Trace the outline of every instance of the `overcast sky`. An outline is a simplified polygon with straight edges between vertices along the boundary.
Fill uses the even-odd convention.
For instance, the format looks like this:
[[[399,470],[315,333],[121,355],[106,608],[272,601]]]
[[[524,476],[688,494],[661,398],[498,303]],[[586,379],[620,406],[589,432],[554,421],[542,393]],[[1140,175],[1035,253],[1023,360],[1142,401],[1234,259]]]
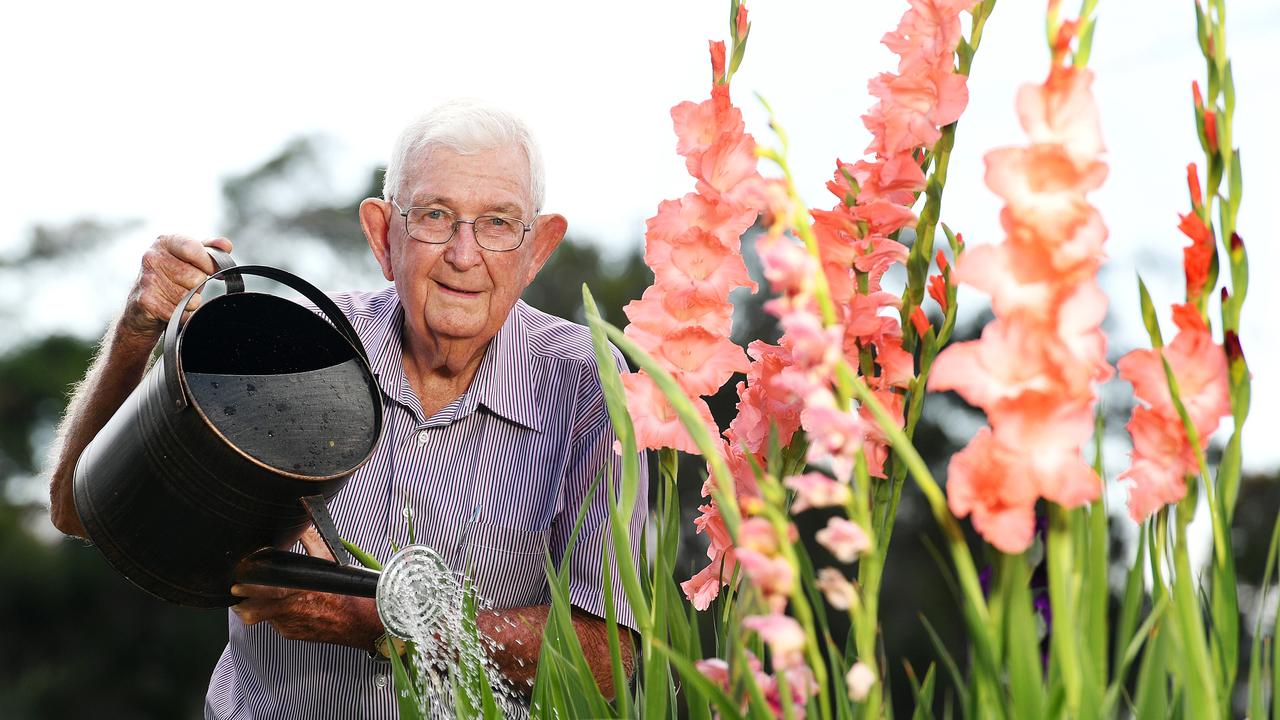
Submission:
[[[276,2],[162,3],[20,3],[0,11],[0,96],[7,100],[0,133],[0,254],[19,248],[31,224],[83,216],[142,219],[144,225],[94,260],[92,278],[51,278],[32,301],[23,328],[99,328],[131,281],[139,254],[159,231],[207,236],[220,231],[219,189],[222,178],[254,167],[301,133],[328,137],[345,195],[358,189],[384,158],[400,126],[412,115],[456,94],[489,98],[522,114],[542,140],[547,161],[548,209],[567,215],[573,234],[619,250],[637,241],[660,199],[680,196],[693,186],[675,149],[668,108],[684,99],[704,99],[709,89],[706,40],[726,37],[728,2],[653,0],[642,3],[575,2],[361,3]],[[1137,344],[1134,273],[1140,269],[1162,308],[1179,299],[1181,246],[1176,214],[1186,209],[1184,165],[1201,157],[1189,109],[1190,81],[1205,74],[1195,43],[1192,0],[1103,0],[1093,58],[1112,175],[1095,198],[1111,230],[1106,281],[1116,314],[1112,348]],[[858,118],[870,105],[865,80],[891,67],[893,58],[878,42],[907,6],[895,0],[836,2],[758,0],[750,5],[754,29],[733,93],[758,138],[769,135],[754,91],[768,98],[792,138],[793,167],[809,204],[825,208],[835,201],[823,188],[837,158],[856,160],[869,139]],[[1245,457],[1254,469],[1280,464],[1280,444],[1270,439],[1280,425],[1280,388],[1272,374],[1280,348],[1266,321],[1280,294],[1266,273],[1279,259],[1266,216],[1280,188],[1272,169],[1280,164],[1273,121],[1280,109],[1273,49],[1280,44],[1280,5],[1271,0],[1229,0],[1228,41],[1239,96],[1234,138],[1242,151],[1246,190],[1239,222],[1254,272],[1242,339],[1257,379]],[[973,242],[998,242],[998,201],[982,184],[982,154],[994,146],[1024,142],[1012,104],[1019,83],[1040,81],[1046,69],[1042,1],[1000,0],[972,71],[970,107],[962,118],[942,218]],[[252,248],[241,248],[240,261],[252,262]],[[968,295],[961,303],[978,307],[983,299]]]

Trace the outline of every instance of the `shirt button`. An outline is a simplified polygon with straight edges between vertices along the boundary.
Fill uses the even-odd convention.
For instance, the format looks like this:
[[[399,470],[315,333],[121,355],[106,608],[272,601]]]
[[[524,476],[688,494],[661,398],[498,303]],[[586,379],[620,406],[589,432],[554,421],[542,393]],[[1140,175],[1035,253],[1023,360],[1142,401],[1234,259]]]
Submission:
[[[417,440],[420,445],[424,445],[428,442],[429,438],[429,434],[427,430],[421,430],[417,435]]]
[[[388,682],[388,678],[386,674],[382,673],[375,674],[374,682],[375,686],[380,690],[385,688]]]

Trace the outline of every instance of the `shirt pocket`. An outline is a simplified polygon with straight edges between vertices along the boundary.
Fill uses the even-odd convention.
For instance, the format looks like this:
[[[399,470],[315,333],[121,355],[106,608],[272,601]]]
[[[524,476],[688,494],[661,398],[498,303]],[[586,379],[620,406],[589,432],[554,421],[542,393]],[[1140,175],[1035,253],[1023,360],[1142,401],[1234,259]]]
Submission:
[[[463,550],[463,568],[473,580],[478,594],[492,607],[497,608],[542,604],[547,602],[547,588],[545,567],[550,530],[532,531],[519,530],[489,522],[477,521],[468,530]]]

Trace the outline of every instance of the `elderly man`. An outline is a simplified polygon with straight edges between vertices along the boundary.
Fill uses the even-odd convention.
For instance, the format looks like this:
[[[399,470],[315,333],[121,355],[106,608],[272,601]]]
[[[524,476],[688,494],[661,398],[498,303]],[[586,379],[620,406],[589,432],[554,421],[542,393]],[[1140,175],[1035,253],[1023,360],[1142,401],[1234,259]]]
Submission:
[[[410,124],[396,144],[386,175],[383,199],[364,199],[358,214],[372,252],[390,286],[373,293],[342,293],[333,297],[361,336],[383,394],[386,430],[374,455],[330,504],[342,535],[386,560],[392,543],[407,544],[405,514],[411,512],[419,541],[432,545],[455,570],[469,569],[481,596],[495,609],[480,614],[480,629],[501,644],[493,660],[517,687],[526,689],[535,672],[548,606],[543,549],[568,564],[576,630],[602,689],[612,694],[602,595],[603,583],[612,581],[621,625],[636,628],[617,578],[601,578],[600,553],[608,548],[606,492],[596,493],[572,557],[562,558],[578,511],[601,470],[614,467],[614,442],[586,328],[539,312],[518,299],[560,242],[568,226],[561,215],[541,213],[544,181],[539,152],[524,124],[508,114],[475,102],[453,102]],[[205,712],[207,718],[395,717],[383,629],[370,599],[238,584],[230,592],[244,599],[229,612],[229,642],[212,675]],[[67,412],[51,486],[53,523],[66,533],[84,535],[70,491],[76,458],[139,381],[165,322],[182,296],[215,269],[204,246],[231,251],[231,241],[162,236],[144,255],[140,277]],[[636,547],[645,516],[640,508],[629,526]],[[313,530],[301,542],[307,552],[324,552]]]

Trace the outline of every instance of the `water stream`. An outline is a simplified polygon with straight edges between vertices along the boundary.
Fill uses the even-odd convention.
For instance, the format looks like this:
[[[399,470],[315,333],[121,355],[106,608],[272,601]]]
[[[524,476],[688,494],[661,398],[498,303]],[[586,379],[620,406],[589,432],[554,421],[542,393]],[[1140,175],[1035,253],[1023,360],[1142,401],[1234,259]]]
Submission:
[[[505,718],[527,718],[529,713],[526,701],[492,659],[492,655],[505,649],[500,643],[476,631],[466,612],[467,602],[474,602],[477,614],[492,609],[485,600],[467,591],[463,578],[449,569],[435,552],[425,546],[414,545],[405,548],[388,562],[378,585],[378,610],[385,626],[393,633],[412,642],[417,650],[411,654],[421,712],[433,718],[458,718],[460,709],[467,715],[478,714],[483,702],[478,689],[480,682],[488,682],[499,710]],[[514,629],[514,623],[507,617],[503,621]]]

